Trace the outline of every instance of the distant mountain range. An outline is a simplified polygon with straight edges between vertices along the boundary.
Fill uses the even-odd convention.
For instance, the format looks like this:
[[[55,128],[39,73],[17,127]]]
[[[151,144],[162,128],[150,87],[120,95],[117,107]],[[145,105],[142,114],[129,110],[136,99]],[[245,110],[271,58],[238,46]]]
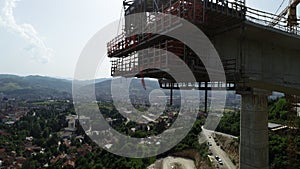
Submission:
[[[0,97],[14,98],[20,100],[34,100],[57,99],[72,99],[72,81],[68,80],[55,78],[42,76],[29,76],[23,77],[14,75],[0,74]],[[99,79],[83,81],[77,81],[84,90],[85,86],[95,85],[96,94],[98,99],[105,98],[105,100],[111,99],[111,93],[110,95],[112,78],[101,78]],[[140,79],[133,79],[130,85],[130,89],[139,90],[144,90]],[[151,91],[152,89],[159,88],[158,82],[156,81],[144,79],[148,89],[147,91]]]
[[[13,75],[0,74],[0,99],[4,97],[10,98],[14,98],[20,100],[35,100],[58,99],[72,99],[72,81],[68,80],[55,78],[42,76],[27,76],[25,77]],[[111,100],[111,88],[112,78],[101,78],[99,79],[83,81],[76,81],[80,84],[79,86],[84,93],[84,89],[88,86],[93,85],[95,81],[95,88],[97,100]],[[133,79],[130,83],[130,89],[129,87],[131,97],[147,98],[150,92],[154,89],[160,89],[158,82],[156,80],[152,80],[145,78],[145,85],[147,89],[146,91],[143,85],[141,79]],[[274,99],[284,96],[280,93],[275,93],[269,98]],[[232,98],[236,98],[234,92],[230,92],[230,93],[227,97],[229,102]],[[163,90],[168,96],[169,94],[169,90]],[[174,95],[179,94],[178,91],[174,91]]]

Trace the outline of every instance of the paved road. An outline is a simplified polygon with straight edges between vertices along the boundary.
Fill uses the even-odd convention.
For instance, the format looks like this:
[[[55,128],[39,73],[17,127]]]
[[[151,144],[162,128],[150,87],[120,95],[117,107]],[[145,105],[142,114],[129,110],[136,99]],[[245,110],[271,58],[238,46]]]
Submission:
[[[232,162],[229,157],[220,147],[221,146],[217,146],[216,143],[213,138],[212,135],[213,131],[207,130],[202,127],[203,134],[206,138],[212,145],[210,146],[209,147],[214,156],[218,156],[222,159],[223,163],[223,165],[218,165],[221,167],[219,168],[230,169],[236,169],[236,167]],[[210,137],[211,135],[211,138],[208,137]]]

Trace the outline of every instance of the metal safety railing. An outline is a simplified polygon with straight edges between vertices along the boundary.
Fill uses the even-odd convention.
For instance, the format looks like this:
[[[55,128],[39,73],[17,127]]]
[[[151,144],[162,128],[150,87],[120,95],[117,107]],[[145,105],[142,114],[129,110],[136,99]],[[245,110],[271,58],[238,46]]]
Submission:
[[[262,11],[248,7],[247,6],[246,15],[246,19],[255,23],[272,28],[273,28],[286,32],[293,34],[300,35],[300,26],[292,27],[287,26],[288,17],[277,17],[279,16],[268,12]]]

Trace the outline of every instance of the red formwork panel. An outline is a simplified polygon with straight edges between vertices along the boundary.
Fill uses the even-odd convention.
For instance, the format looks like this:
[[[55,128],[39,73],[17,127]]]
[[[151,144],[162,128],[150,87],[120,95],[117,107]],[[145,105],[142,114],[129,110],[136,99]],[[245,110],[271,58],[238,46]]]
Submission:
[[[170,39],[167,43],[167,50],[172,53],[174,54],[168,54],[168,58],[167,56],[168,62],[168,66],[175,66],[180,64],[180,59],[183,59],[184,55],[184,44],[182,42],[171,40]]]
[[[199,22],[203,21],[203,5],[200,1],[192,0],[180,0],[175,2],[170,6],[165,8],[164,12],[168,14],[179,16],[188,20],[192,22]],[[149,33],[138,37],[136,35],[123,38],[117,37],[112,41],[107,44],[108,55],[111,56],[116,52],[126,49],[131,48],[135,48],[138,44],[139,43],[149,39],[153,36]],[[153,21],[154,22],[148,24],[149,30],[155,31],[153,30],[155,30],[159,32],[174,26],[175,25],[180,22],[180,19],[162,14],[156,17]],[[181,55],[180,50],[178,44],[177,44],[176,48],[170,48],[170,50]],[[166,44],[171,46],[173,45],[171,42],[170,44]]]
[[[194,22],[202,21],[203,19],[203,5],[202,3],[195,0],[191,0],[187,1],[180,0],[175,2],[169,7],[164,10],[165,13],[174,15],[185,19],[189,21]],[[174,18],[173,19],[171,22],[171,23],[175,23],[179,21]]]
[[[180,54],[179,55],[183,54],[184,48],[184,44],[182,42],[176,41],[168,41],[167,45],[168,51],[170,51],[176,54]]]
[[[130,47],[130,43],[131,39],[130,37],[126,37],[125,40],[125,49],[128,49]]]

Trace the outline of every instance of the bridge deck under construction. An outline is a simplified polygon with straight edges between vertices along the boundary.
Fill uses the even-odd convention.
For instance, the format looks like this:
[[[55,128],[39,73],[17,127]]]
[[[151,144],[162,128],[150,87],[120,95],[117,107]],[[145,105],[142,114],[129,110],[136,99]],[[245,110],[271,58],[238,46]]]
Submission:
[[[137,0],[126,7],[125,15],[135,14],[141,12],[156,12],[155,16],[146,16],[145,30],[159,32],[156,34],[147,33],[143,34],[135,34],[132,26],[137,22],[125,21],[125,25],[124,32],[109,42],[107,44],[107,54],[111,59],[112,64],[111,71],[111,76],[139,77],[143,76],[157,78],[163,78],[167,79],[172,78],[163,70],[172,69],[176,69],[176,65],[181,63],[168,53],[174,54],[186,63],[194,74],[198,81],[209,81],[206,70],[202,63],[191,49],[187,47],[184,43],[172,38],[160,35],[159,33],[166,31],[177,26],[181,22],[164,14],[169,14],[183,18],[200,28],[209,38],[217,34],[222,33],[239,26],[242,30],[243,25],[248,23],[261,25],[261,26],[281,32],[290,34],[295,36],[300,35],[298,27],[289,27],[286,23],[287,18],[276,19],[277,15],[246,7],[242,1],[210,0],[165,0],[159,1],[151,7],[143,0]],[[236,58],[225,57],[227,58],[221,58],[228,82],[235,82],[237,76],[241,76],[241,72],[237,66]],[[153,69],[148,69],[150,67]]]

